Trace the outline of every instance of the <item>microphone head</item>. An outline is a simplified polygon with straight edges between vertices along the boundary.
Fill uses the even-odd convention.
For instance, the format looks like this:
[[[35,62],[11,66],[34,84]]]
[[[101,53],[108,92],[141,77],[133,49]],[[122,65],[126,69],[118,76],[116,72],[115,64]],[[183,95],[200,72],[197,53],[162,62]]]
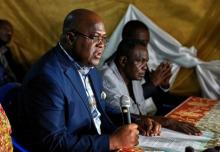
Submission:
[[[129,108],[130,106],[130,98],[128,96],[124,95],[123,94],[120,98],[120,103],[121,107],[125,107]]]

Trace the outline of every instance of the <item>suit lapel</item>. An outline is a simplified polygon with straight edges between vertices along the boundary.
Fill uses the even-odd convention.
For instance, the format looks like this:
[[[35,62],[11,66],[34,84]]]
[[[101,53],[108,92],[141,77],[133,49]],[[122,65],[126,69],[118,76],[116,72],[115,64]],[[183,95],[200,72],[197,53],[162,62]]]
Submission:
[[[101,103],[101,98],[100,100],[101,96],[101,93],[98,87],[98,84],[101,82],[97,82],[101,80],[99,79],[97,79],[97,75],[96,75],[94,70],[91,70],[89,74],[89,77],[91,81],[90,81],[93,91],[96,101],[97,107],[99,111],[102,115],[103,118],[107,119],[108,117],[106,115],[105,111],[102,106]],[[108,120],[103,120],[106,121]],[[103,116],[104,115],[106,116]]]
[[[103,130],[104,128],[106,132],[113,132],[111,131],[115,130],[115,126],[114,125],[107,114],[104,108],[106,108],[101,105],[101,93],[98,87],[98,84],[100,84],[99,80],[100,81],[103,79],[97,79],[97,75],[96,75],[94,70],[92,70],[89,75],[90,77],[91,83],[93,90],[94,94],[96,98],[97,107],[100,113],[101,113],[101,118]]]
[[[62,66],[63,71],[65,75],[70,81],[72,85],[76,91],[78,93],[84,104],[85,105],[90,117],[91,117],[91,121],[93,119],[89,105],[87,94],[86,94],[84,86],[80,76],[74,64],[60,48],[58,45],[57,49],[59,57],[58,58],[60,61],[60,63]],[[101,83],[97,81],[100,81],[98,80],[97,79],[94,70],[91,70],[89,73],[89,77],[91,86],[95,97],[98,108],[102,114],[103,116],[104,114],[106,119],[107,117],[101,105],[100,100],[100,92],[97,84]],[[104,119],[104,121],[108,121],[105,119]],[[94,124],[93,122],[92,124]]]
[[[92,117],[91,115],[90,106],[89,108],[88,98],[86,94],[84,86],[79,74],[75,68],[76,67],[71,67],[73,68],[68,68],[65,72],[65,74],[71,82],[76,91],[79,95],[86,107],[91,117]]]
[[[79,74],[75,66],[73,60],[72,62],[60,47],[61,46],[57,45],[56,50],[58,55],[58,59],[59,61],[65,76],[69,79],[72,85],[76,91],[79,95],[87,109],[89,113],[90,117],[92,117],[88,101],[88,98],[86,94],[85,89]]]

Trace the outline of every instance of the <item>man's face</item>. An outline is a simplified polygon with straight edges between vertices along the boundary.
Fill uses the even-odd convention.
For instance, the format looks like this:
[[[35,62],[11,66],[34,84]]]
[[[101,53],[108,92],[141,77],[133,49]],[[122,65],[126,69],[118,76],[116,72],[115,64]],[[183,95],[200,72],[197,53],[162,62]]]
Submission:
[[[87,66],[94,66],[98,65],[103,53],[105,45],[106,32],[105,31],[104,24],[99,19],[95,19],[89,26],[80,26],[76,33],[76,40],[75,47],[73,48],[75,52],[77,57],[76,60],[78,60],[80,64]]]
[[[136,46],[130,55],[127,60],[127,62],[125,66],[125,73],[128,79],[133,80],[141,80],[144,76],[147,69],[148,69],[147,64],[148,59],[148,55],[146,47],[145,47],[141,45],[136,45]]]
[[[0,27],[0,41],[5,44],[9,43],[12,37],[13,31],[12,27],[11,26],[11,25],[6,24],[2,24]]]
[[[147,45],[149,41],[149,33],[150,32],[146,31],[146,29],[136,29],[134,34],[129,38],[134,39],[136,39],[142,41],[147,47]]]

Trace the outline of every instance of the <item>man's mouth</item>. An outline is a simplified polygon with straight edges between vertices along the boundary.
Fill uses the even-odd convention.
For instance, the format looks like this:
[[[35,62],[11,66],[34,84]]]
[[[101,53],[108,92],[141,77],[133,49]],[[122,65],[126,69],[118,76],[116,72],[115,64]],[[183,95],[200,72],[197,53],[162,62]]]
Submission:
[[[145,76],[145,72],[141,72],[143,73],[139,73],[140,78],[141,77],[144,77]]]
[[[98,59],[100,59],[102,56],[102,52],[98,52],[96,53],[95,53],[94,57]]]

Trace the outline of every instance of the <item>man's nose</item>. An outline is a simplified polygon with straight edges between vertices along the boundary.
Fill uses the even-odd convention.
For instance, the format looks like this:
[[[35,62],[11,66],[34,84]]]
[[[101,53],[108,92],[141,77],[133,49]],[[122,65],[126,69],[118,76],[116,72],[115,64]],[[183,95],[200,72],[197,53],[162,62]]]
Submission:
[[[147,62],[143,64],[142,69],[146,71],[148,68]]]
[[[13,30],[12,30],[8,28],[6,28],[5,31],[5,33],[9,34],[7,35],[12,35],[13,34]]]
[[[104,48],[106,44],[105,43],[104,39],[99,39],[96,45],[96,46],[100,48]]]

